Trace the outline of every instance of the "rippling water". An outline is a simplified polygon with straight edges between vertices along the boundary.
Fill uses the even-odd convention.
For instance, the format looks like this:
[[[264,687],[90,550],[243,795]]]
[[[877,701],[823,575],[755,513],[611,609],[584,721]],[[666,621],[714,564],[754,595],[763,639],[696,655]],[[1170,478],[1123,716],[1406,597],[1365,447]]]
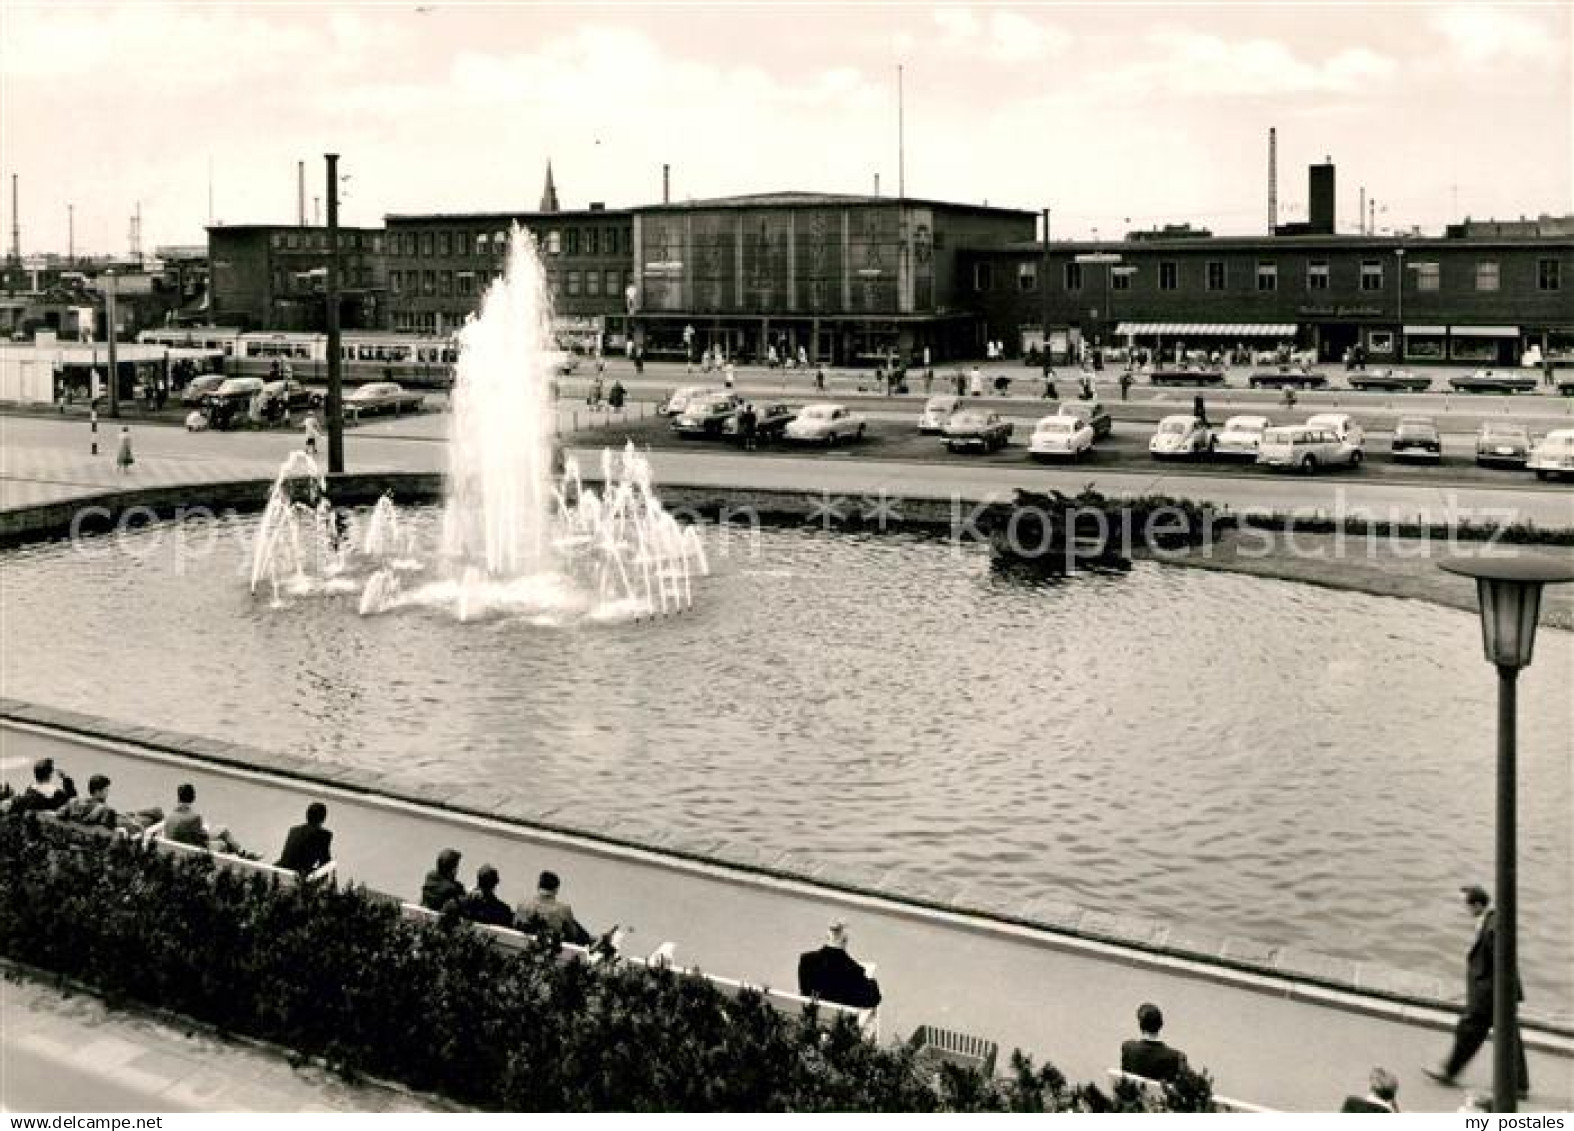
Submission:
[[[655,624],[551,629],[509,620],[463,625],[430,610],[359,619],[353,595],[270,607],[245,591],[242,519],[215,538],[191,538],[180,556],[170,528],[77,549],[43,545],[0,556],[5,618],[1,672],[6,695],[381,769],[392,782],[456,777],[563,808],[579,825],[611,829],[633,817],[802,854],[837,870],[904,867],[944,888],[1052,898],[1165,920],[1184,929],[1295,946],[1463,979],[1458,885],[1492,880],[1494,685],[1473,615],[1419,603],[1141,563],[1128,575],[1043,585],[992,572],[987,554],[918,539],[765,531],[752,551],[710,538],[716,574],[702,583],[694,613]],[[1521,947],[1531,1004],[1568,1010],[1574,961],[1574,776],[1568,689],[1574,679],[1574,634],[1543,629],[1521,688]]]

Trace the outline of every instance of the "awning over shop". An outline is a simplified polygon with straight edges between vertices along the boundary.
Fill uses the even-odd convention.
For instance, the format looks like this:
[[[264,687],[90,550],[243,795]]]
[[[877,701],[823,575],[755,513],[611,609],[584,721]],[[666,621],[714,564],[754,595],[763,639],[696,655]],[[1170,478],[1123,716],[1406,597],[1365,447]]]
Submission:
[[[1449,333],[1455,337],[1514,338],[1519,337],[1519,328],[1511,326],[1452,326]]]
[[[1221,336],[1242,338],[1257,337],[1290,338],[1295,336],[1297,328],[1294,324],[1207,324],[1185,323],[1147,323],[1128,322],[1117,325],[1116,336],[1156,335],[1161,336]]]
[[[1411,336],[1436,336],[1440,337],[1446,334],[1447,328],[1443,326],[1425,325],[1408,325],[1404,327],[1404,334]]]

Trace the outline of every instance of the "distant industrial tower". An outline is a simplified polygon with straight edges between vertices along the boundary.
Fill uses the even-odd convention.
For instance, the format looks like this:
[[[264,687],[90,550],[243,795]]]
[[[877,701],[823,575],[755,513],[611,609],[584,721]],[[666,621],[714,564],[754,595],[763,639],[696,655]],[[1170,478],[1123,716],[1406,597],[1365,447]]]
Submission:
[[[555,185],[550,160],[546,168],[545,181],[540,204],[539,211],[543,213],[554,213],[560,211],[559,199]]]
[[[20,236],[19,215],[18,176],[13,173],[12,182],[12,207],[13,219],[10,257],[13,262],[20,263],[21,258],[20,249]]]
[[[129,232],[129,250],[131,258],[140,263],[142,259],[141,244],[141,231],[142,230],[140,200],[135,205],[135,210],[131,218]]]
[[[1278,226],[1277,209],[1276,128],[1270,127],[1268,139],[1268,234],[1273,235]]]

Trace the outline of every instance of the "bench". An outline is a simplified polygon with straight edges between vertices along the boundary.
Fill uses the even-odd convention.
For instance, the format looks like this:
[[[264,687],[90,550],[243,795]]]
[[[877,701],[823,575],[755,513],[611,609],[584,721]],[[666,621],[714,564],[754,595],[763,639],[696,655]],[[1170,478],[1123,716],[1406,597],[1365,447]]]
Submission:
[[[1215,1093],[1212,1097],[1213,1110],[1217,1113],[1265,1114],[1276,1114],[1278,1110],[1221,1095]],[[1111,1067],[1106,1072],[1112,1083],[1128,1082],[1134,1085],[1144,1094],[1156,1094],[1162,1096],[1165,1086],[1164,1082]]]
[[[163,851],[179,855],[210,857],[217,866],[240,872],[249,872],[272,877],[283,883],[316,883],[327,879],[336,872],[337,862],[331,860],[305,875],[261,861],[170,840],[163,837],[164,822],[158,822],[144,831],[141,836],[142,842]]]
[[[980,1037],[926,1024],[916,1029],[909,1042],[919,1060],[931,1066],[937,1076],[941,1065],[949,1063],[965,1070],[977,1071],[987,1078],[993,1077],[998,1053],[998,1044]]]

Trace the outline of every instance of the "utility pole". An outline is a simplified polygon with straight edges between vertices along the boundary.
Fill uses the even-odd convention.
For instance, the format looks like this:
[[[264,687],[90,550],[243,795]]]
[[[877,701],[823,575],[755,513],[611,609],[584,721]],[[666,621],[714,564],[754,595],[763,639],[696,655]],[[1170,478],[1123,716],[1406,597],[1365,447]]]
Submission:
[[[115,272],[112,267],[105,271],[106,285],[106,317],[107,323],[109,414],[111,418],[119,418],[119,394],[117,345]]]
[[[1042,297],[1042,341],[1041,348],[1046,366],[1049,361],[1050,337],[1050,232],[1051,210],[1047,207],[1043,209],[1042,250],[1042,267],[1040,285]]]
[[[68,265],[73,266],[75,262],[74,245],[74,203],[68,203]]]
[[[905,121],[903,76],[904,70],[902,64],[898,67],[898,200],[905,200]]]
[[[328,255],[326,285],[326,313],[328,380],[327,410],[328,416],[329,474],[344,472],[342,380],[338,268],[339,246],[337,172],[338,154],[325,154],[326,174]]]

